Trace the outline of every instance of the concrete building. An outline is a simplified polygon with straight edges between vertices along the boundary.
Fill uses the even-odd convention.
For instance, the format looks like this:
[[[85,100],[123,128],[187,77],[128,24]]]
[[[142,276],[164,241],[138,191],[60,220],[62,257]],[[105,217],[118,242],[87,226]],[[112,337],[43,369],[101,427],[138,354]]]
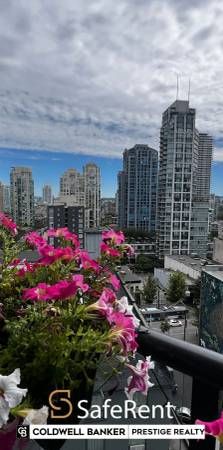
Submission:
[[[66,227],[72,232],[78,235],[80,242],[82,248],[84,248],[84,206],[67,206],[64,204],[58,204],[56,205],[52,205],[48,206],[48,218],[47,216],[48,227],[53,229]]]
[[[100,214],[101,224],[103,226],[114,224],[114,225],[117,224],[116,204],[116,198],[101,198],[101,210]]]
[[[60,189],[59,198],[69,197],[72,196],[73,200],[77,206],[85,206],[84,180],[84,179],[83,175],[79,173],[76,169],[72,169],[69,169],[65,172],[64,173],[60,179]]]
[[[4,211],[4,185],[1,181],[0,184],[0,211]]]
[[[32,172],[30,168],[24,167],[12,167],[10,174],[10,186],[11,202],[11,206],[12,214],[13,218],[17,224],[22,225],[32,226],[34,222],[34,182],[32,176]]]
[[[43,187],[42,198],[43,198],[43,202],[47,204],[51,204],[52,202],[52,189],[50,185],[46,185],[46,183]]]
[[[186,278],[185,277],[187,287],[190,291],[190,287],[193,286],[194,282],[200,278],[203,268],[206,267],[212,266],[213,264],[211,260],[206,260],[195,256],[193,257],[186,255],[174,255],[168,256],[166,255],[164,259],[164,268],[154,268],[154,277],[159,281],[159,285],[164,289],[167,289],[169,282],[170,277],[172,273],[178,271],[184,274]]]
[[[156,241],[144,240],[145,241],[136,242],[138,241],[132,242],[130,244],[133,249],[134,252],[132,256],[131,257],[131,262],[134,258],[135,261],[137,258],[137,256],[142,254],[146,256],[150,256],[155,257],[156,255]]]
[[[198,165],[196,183],[197,181],[196,190],[196,198],[202,202],[209,202],[210,196],[210,178],[212,158],[213,140],[212,136],[211,136],[206,133],[199,133],[199,144],[198,161]]]
[[[126,228],[127,224],[127,174],[123,171],[119,171],[117,179],[118,188],[117,193],[117,206],[118,222],[118,226],[122,229]]]
[[[160,137],[160,164],[158,194],[158,210],[159,252],[160,256],[176,254],[190,254],[196,247],[196,252],[201,256],[205,256],[206,252],[208,229],[209,198],[210,180],[210,171],[212,155],[212,138],[206,134],[200,134],[195,127],[195,118],[196,114],[195,109],[190,108],[188,101],[177,100],[163,113]]]
[[[90,228],[92,229],[85,229],[84,234],[84,238],[85,248],[88,252],[92,259],[97,259],[100,255],[100,244],[102,240],[102,229],[96,229]]]
[[[101,184],[100,169],[95,163],[89,163],[84,166],[83,170],[84,182],[85,204],[85,220],[86,228],[95,228],[99,227],[100,223],[100,204],[101,190],[100,188]]]
[[[92,163],[84,165],[82,174],[75,169],[68,169],[63,175],[60,180],[60,191],[59,196],[54,203],[65,203],[70,206],[83,206],[85,209],[85,220],[86,228],[97,228],[100,223],[100,171],[99,167]]]
[[[223,265],[217,265],[219,266],[212,265],[204,268],[202,272],[201,295],[200,318],[200,344],[207,348],[223,354],[223,326],[222,328],[223,320]]]
[[[10,191],[10,186],[6,185],[4,185],[3,192],[3,207],[4,211],[9,213],[11,212],[11,208]]]
[[[218,263],[223,264],[223,235],[220,235],[219,238],[215,238],[214,241],[213,256],[213,260]]]
[[[134,147],[128,150],[126,149],[123,154],[123,171],[118,173],[118,209],[119,213],[118,220],[118,224],[120,228],[132,228],[147,231],[155,231],[156,229],[157,186],[158,168],[158,155],[157,151],[145,145],[135,145]]]

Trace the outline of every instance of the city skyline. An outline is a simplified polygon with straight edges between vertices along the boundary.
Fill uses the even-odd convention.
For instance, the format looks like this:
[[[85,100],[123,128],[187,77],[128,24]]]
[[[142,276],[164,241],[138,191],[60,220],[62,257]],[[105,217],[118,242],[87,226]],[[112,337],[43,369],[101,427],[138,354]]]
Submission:
[[[0,149],[0,156],[1,160],[0,171],[0,181],[8,185],[10,184],[10,169],[14,166],[21,166],[30,167],[33,173],[35,194],[37,196],[42,196],[42,189],[44,184],[51,184],[53,195],[57,196],[59,193],[59,188],[60,178],[64,172],[70,168],[74,168],[81,171],[85,163],[93,162],[99,166],[101,170],[101,184],[102,188],[101,197],[114,197],[117,189],[117,174],[122,168],[122,151],[119,158],[95,157],[91,155],[73,154],[61,152],[37,151],[33,154],[28,150],[23,150],[19,151],[14,149],[6,150]],[[222,173],[223,167],[223,163],[219,162],[213,161],[212,165],[211,188],[211,193],[218,195],[223,195]],[[49,170],[49,163],[51,166],[51,170]]]

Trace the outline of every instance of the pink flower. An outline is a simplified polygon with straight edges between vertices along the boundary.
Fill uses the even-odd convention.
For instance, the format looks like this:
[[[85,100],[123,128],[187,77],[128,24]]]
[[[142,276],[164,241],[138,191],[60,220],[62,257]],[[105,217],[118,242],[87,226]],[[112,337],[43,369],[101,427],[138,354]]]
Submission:
[[[49,290],[51,297],[51,299],[57,300],[60,299],[65,299],[73,296],[77,293],[78,287],[76,283],[74,281],[70,282],[66,280],[62,280],[60,281],[54,285],[51,286]]]
[[[127,316],[123,313],[114,311],[109,318],[109,322],[112,327],[110,335],[111,339],[117,341],[120,345],[126,355],[129,351],[135,352],[138,346],[136,339],[137,335],[135,331],[135,327],[132,318]]]
[[[39,283],[36,287],[32,288],[25,289],[23,292],[22,298],[25,300],[42,301],[48,300],[51,299],[51,295],[49,291],[50,285],[48,285],[45,283]]]
[[[109,322],[109,319],[113,312],[113,309],[110,304],[107,303],[100,297],[98,301],[88,306],[87,305],[86,311],[89,312],[96,312],[96,313],[101,315],[107,319]]]
[[[118,291],[120,288],[120,282],[118,278],[117,279],[116,275],[111,274],[110,278],[109,279],[110,284],[113,286],[114,290]]]
[[[205,426],[205,432],[210,435],[214,436],[216,438],[222,443],[223,443],[223,411],[220,418],[211,422],[207,422],[197,419],[194,424],[203,425]]]
[[[134,255],[135,251],[134,253],[134,248],[130,245],[129,244],[125,244],[124,249],[126,253],[130,256]]]
[[[102,240],[105,242],[111,241],[115,244],[118,245],[122,244],[125,240],[125,239],[124,235],[122,231],[115,232],[115,231],[111,229],[111,230],[106,231],[102,232]]]
[[[80,251],[77,256],[80,260],[80,264],[82,268],[87,270],[90,269],[96,271],[94,272],[99,272],[100,268],[100,265],[95,260],[91,259],[88,253],[89,252],[84,251]]]
[[[41,236],[36,232],[30,232],[25,236],[25,240],[30,247],[35,248],[43,247],[47,245],[47,241]]]
[[[116,301],[116,296],[114,292],[112,292],[114,291],[108,288],[104,288],[100,297],[100,298],[103,302],[112,304],[113,303]]]
[[[26,300],[40,301],[53,300],[62,300],[71,297],[75,295],[79,289],[83,292],[85,292],[90,288],[85,282],[84,284],[84,279],[82,275],[74,275],[71,281],[66,280],[62,280],[57,283],[53,285],[48,285],[44,283],[39,283],[36,287],[29,289],[25,289],[23,293],[23,299]]]
[[[72,279],[76,284],[77,287],[84,293],[88,291],[89,289],[89,285],[86,283],[84,283],[84,276],[80,274],[81,275],[74,275],[72,278]]]
[[[150,369],[154,369],[154,364],[155,363],[151,362],[151,357],[147,357],[145,361],[141,360],[139,360],[135,366],[128,364],[126,364],[126,368],[127,366],[133,374],[128,378],[127,383],[127,387],[125,390],[126,395],[130,399],[132,399],[135,392],[140,392],[145,395],[147,395],[148,389],[150,387],[154,385],[150,382],[150,380],[148,372]]]
[[[43,265],[49,265],[53,263],[59,259],[66,260],[70,260],[74,259],[74,253],[72,249],[73,248],[68,247],[62,248],[54,248],[54,247],[50,245],[46,245],[38,248],[39,254],[43,257],[38,261]]]
[[[18,234],[17,226],[13,221],[12,219],[2,212],[0,212],[0,221],[3,227],[5,228],[14,236]]]
[[[100,245],[100,249],[101,253],[108,255],[106,256],[116,257],[120,257],[120,251],[111,247],[104,242],[103,241]]]
[[[35,270],[39,265],[36,263],[30,263],[26,260],[22,260],[20,264],[17,265],[18,271],[16,274],[17,276],[22,277],[26,275],[28,271],[28,273],[33,273]]]
[[[64,228],[59,228],[55,230],[51,229],[46,232],[46,236],[49,237],[63,238],[68,241],[71,241],[73,245],[77,248],[80,246],[80,243],[78,239],[78,236],[72,233],[66,227]]]

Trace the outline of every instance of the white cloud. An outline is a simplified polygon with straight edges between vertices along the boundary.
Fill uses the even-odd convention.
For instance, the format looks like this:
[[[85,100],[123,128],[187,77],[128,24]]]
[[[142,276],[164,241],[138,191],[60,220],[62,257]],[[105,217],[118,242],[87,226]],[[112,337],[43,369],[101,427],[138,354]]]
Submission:
[[[222,29],[223,13],[223,4],[217,0],[211,2],[198,0],[120,0],[114,4],[113,0],[56,0],[52,3],[39,0],[14,2],[10,0],[2,0],[0,22],[0,147],[78,152],[108,156],[121,156],[123,148],[142,142],[159,148],[159,130],[162,112],[176,97],[176,73],[180,74],[180,97],[187,98],[188,77],[191,77],[191,105],[197,108],[197,124],[200,130],[213,134],[216,140],[215,160],[223,160],[220,140],[223,136],[222,118],[223,114],[223,104],[221,100],[223,93],[223,33]]]

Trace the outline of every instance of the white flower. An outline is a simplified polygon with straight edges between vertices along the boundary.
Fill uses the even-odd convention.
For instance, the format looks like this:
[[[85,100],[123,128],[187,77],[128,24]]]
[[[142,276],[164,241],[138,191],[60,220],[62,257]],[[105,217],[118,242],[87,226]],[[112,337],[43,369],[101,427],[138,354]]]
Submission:
[[[28,414],[27,414],[23,423],[23,425],[28,425],[32,424],[37,425],[43,425],[47,423],[47,421],[49,413],[49,408],[46,406],[41,407],[43,408],[37,409],[29,409],[27,410]]]
[[[13,373],[7,376],[0,375],[0,427],[5,424],[6,424],[9,416],[10,408],[14,408],[20,404],[23,398],[27,393],[27,389],[22,389],[16,386],[20,383],[20,368],[16,368]]]
[[[133,306],[128,303],[127,297],[124,296],[118,301],[117,305],[118,311],[124,313],[128,316],[131,316],[133,320],[133,323],[136,328],[138,328],[140,323],[140,320],[137,319],[132,310],[133,308]]]

